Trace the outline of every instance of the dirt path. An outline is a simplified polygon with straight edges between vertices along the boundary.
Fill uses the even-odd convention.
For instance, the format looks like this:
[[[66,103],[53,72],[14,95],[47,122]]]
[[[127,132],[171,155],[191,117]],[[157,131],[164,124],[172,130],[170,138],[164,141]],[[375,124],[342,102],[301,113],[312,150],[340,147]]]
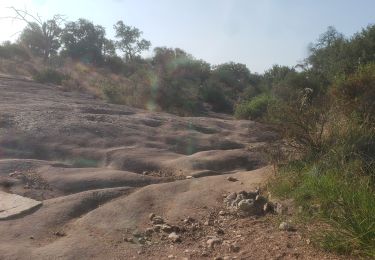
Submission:
[[[0,190],[43,201],[43,205],[28,215],[0,222],[0,259],[214,259],[289,259],[329,259],[334,257],[320,253],[306,245],[306,239],[298,232],[279,231],[271,216],[241,218],[231,213],[224,207],[223,196],[231,192],[250,191],[263,184],[271,173],[259,148],[275,140],[275,135],[264,126],[253,122],[233,120],[226,116],[208,117],[179,117],[164,113],[154,113],[124,106],[106,104],[88,94],[64,92],[56,86],[41,85],[27,80],[0,77]],[[168,237],[173,231],[150,231],[154,227],[149,218],[151,213],[161,216],[179,238]],[[218,239],[217,243],[207,243],[211,239]],[[231,175],[235,181],[226,180]]]

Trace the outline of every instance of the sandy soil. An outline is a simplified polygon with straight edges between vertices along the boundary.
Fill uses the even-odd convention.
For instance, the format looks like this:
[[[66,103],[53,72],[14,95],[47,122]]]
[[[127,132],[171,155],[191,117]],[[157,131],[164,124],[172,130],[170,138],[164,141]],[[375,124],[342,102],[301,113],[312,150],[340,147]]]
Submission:
[[[272,215],[256,218],[241,218],[226,212],[223,201],[223,195],[236,191],[251,191],[264,184],[272,171],[259,149],[277,140],[277,136],[265,126],[251,121],[234,120],[228,116],[211,113],[204,117],[180,117],[164,113],[158,113],[117,105],[106,104],[85,93],[65,92],[57,86],[37,84],[28,80],[0,76],[0,190],[43,201],[43,205],[28,215],[0,222],[0,259],[215,259],[334,259],[338,257],[320,252],[308,245],[303,233],[280,231]],[[152,226],[149,219],[150,212],[159,215],[169,224],[178,228],[181,241],[173,242],[164,234],[145,235],[145,231]],[[213,247],[207,246],[207,239],[215,235],[222,241]],[[236,177],[238,181],[227,181],[228,176]]]

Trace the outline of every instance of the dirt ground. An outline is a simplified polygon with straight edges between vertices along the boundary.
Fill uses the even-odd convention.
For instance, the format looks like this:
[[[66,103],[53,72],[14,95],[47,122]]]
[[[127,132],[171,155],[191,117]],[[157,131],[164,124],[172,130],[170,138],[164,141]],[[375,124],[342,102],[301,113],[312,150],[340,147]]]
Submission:
[[[164,113],[151,112],[125,106],[107,104],[86,93],[65,92],[57,86],[37,84],[29,80],[5,76],[0,76],[0,190],[42,201],[43,205],[27,215],[0,222],[0,259],[338,259],[339,257],[321,252],[313,248],[302,230],[283,231],[278,228],[280,218],[287,220],[288,216],[275,216],[271,213],[264,216],[240,217],[228,211],[223,201],[224,196],[231,192],[252,191],[263,185],[273,173],[261,148],[269,145],[277,140],[277,136],[266,126],[250,121],[234,120],[228,116],[210,113],[203,117],[180,117]],[[175,240],[169,236],[172,232],[154,231],[149,216],[152,212],[157,215],[179,235]],[[227,180],[229,176],[234,177],[233,181]]]

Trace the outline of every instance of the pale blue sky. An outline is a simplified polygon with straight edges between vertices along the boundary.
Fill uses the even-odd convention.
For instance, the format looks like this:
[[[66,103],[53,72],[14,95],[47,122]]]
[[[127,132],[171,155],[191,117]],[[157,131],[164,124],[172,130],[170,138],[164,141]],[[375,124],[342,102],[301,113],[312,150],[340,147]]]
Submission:
[[[106,27],[109,38],[113,35],[112,25],[122,19],[126,24],[134,26],[144,31],[144,37],[152,42],[152,47],[162,46],[182,48],[197,58],[203,59],[213,64],[217,64],[229,61],[244,63],[254,72],[262,72],[274,64],[294,65],[299,61],[306,57],[308,44],[318,38],[321,33],[325,31],[328,26],[333,25],[340,31],[347,35],[351,35],[367,25],[375,22],[375,0],[229,0],[0,0],[0,17],[9,13],[5,6],[27,7],[31,12],[37,12],[45,19],[56,13],[65,14],[70,21],[83,17]],[[0,41],[6,40],[23,26],[19,23],[1,20],[0,25],[1,32]]]

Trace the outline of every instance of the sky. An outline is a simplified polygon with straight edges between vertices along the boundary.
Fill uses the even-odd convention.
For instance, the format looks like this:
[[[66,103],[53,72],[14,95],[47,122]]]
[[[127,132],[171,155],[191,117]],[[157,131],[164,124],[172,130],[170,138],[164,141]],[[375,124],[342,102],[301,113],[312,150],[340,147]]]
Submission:
[[[114,38],[113,25],[119,20],[123,20],[125,24],[137,27],[143,32],[143,37],[152,42],[152,48],[163,46],[183,49],[198,59],[202,59],[214,65],[231,61],[246,64],[251,71],[261,73],[275,64],[294,66],[308,55],[308,44],[314,41],[330,26],[334,26],[339,31],[348,36],[352,35],[368,25],[375,23],[375,0],[369,0],[0,0],[0,18],[12,15],[9,6],[25,9],[32,13],[37,13],[44,19],[50,18],[55,14],[64,14],[69,21],[74,21],[80,18],[85,18],[107,29],[107,37]],[[25,24],[9,19],[0,20],[0,42],[11,39],[15,40]],[[151,55],[151,51],[145,55]]]

